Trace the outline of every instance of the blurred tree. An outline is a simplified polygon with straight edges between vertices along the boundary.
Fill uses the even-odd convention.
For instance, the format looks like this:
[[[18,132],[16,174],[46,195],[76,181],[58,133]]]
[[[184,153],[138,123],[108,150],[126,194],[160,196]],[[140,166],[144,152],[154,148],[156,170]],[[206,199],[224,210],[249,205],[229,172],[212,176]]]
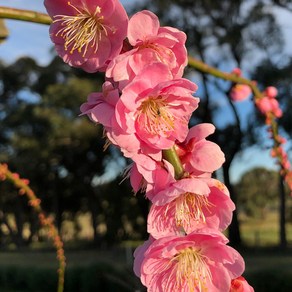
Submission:
[[[279,121],[279,131],[281,135],[287,138],[292,137],[292,115],[291,111],[292,101],[292,85],[291,81],[292,71],[292,60],[291,56],[283,56],[278,58],[278,62],[272,62],[270,58],[266,59],[259,65],[257,67],[253,74],[254,79],[258,80],[259,85],[263,88],[267,86],[275,86],[278,90],[278,94],[277,98],[279,99],[283,112],[283,116]],[[279,185],[280,207],[279,205],[280,219],[279,223],[280,229],[280,243],[281,247],[286,247],[287,244],[285,223],[286,213],[286,206],[287,194],[280,177]],[[260,114],[255,114],[250,119],[250,124],[253,126],[249,128],[251,137],[253,137],[254,141],[263,147],[270,146],[270,143],[266,144],[262,138],[261,128],[264,123],[264,119]],[[285,146],[287,151],[291,148],[291,143]]]
[[[125,164],[124,160],[115,148],[109,147],[104,151],[103,129],[100,125],[95,125],[86,117],[77,117],[80,113],[79,107],[83,103],[90,92],[98,91],[103,80],[99,74],[94,74],[84,79],[85,74],[77,70],[71,69],[58,58],[53,60],[46,68],[38,66],[33,59],[23,58],[8,66],[2,65],[0,76],[1,83],[0,116],[0,135],[1,161],[7,162],[12,169],[29,179],[32,187],[41,198],[45,210],[54,215],[58,228],[62,226],[64,212],[74,219],[81,212],[90,212],[95,241],[100,244],[104,241],[114,243],[119,240],[130,238],[139,239],[145,230],[145,221],[141,213],[137,198],[131,198],[131,193],[129,185],[125,183],[119,186],[115,179]],[[8,230],[14,243],[18,245],[29,243],[38,231],[37,218],[33,217],[25,199],[16,200],[16,192],[1,183],[1,193],[5,191],[5,196],[1,196],[1,206],[3,211],[0,218]],[[31,235],[28,240],[24,240],[23,235],[24,224],[30,220],[30,229]],[[18,227],[13,229],[7,218],[13,216]]]
[[[292,12],[292,4],[290,0],[273,0],[273,4],[274,3],[278,6],[282,8],[286,9]]]
[[[238,196],[238,200],[240,211],[244,212],[246,215],[262,219],[265,219],[266,215],[271,209],[275,210],[275,209],[278,204],[278,173],[275,171],[268,170],[264,168],[254,168],[243,175],[240,180],[235,186]]]

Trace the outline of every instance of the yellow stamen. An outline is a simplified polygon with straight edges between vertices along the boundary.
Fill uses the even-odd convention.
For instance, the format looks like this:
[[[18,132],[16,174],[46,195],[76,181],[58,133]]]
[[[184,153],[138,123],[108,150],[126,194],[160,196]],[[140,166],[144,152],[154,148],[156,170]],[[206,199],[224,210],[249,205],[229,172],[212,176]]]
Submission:
[[[198,291],[203,292],[209,291],[208,290],[206,283],[212,280],[212,276],[208,266],[206,262],[206,257],[202,253],[200,249],[196,249],[191,247],[184,249],[177,254],[171,261],[176,263],[176,283],[177,291],[181,291],[185,286],[187,284],[190,292]]]
[[[156,44],[149,41],[145,41],[142,45],[138,46],[138,50],[142,50],[146,48],[154,50],[156,52],[156,56],[159,62],[167,64],[167,58],[175,57],[173,55],[172,49],[171,51],[169,48]]]
[[[199,195],[191,193],[186,193],[181,195],[175,200],[176,206],[175,219],[177,227],[181,227],[185,228],[190,226],[191,225],[191,221],[196,221],[201,223],[205,223],[206,221],[205,214],[204,216],[203,208],[207,208],[211,206],[211,204],[208,200],[207,196],[203,195]]]
[[[97,6],[94,13],[90,12],[87,8],[79,9],[73,5],[68,1],[68,5],[72,7],[77,13],[76,15],[58,15],[54,16],[54,23],[60,22],[62,27],[55,35],[62,37],[65,41],[64,46],[65,50],[70,49],[70,55],[76,50],[80,53],[83,51],[82,55],[84,58],[89,47],[94,49],[94,53],[96,53],[99,47],[99,43],[102,39],[103,35],[108,36],[109,31],[115,33],[116,29],[105,24],[104,23],[104,17],[100,15],[101,11],[101,7]]]
[[[138,123],[144,126],[147,131],[152,134],[160,134],[162,133],[166,135],[170,131],[174,130],[174,118],[167,105],[166,99],[160,96],[155,98],[154,97],[150,97],[146,100],[142,102],[141,106],[138,108],[139,112],[137,119]]]

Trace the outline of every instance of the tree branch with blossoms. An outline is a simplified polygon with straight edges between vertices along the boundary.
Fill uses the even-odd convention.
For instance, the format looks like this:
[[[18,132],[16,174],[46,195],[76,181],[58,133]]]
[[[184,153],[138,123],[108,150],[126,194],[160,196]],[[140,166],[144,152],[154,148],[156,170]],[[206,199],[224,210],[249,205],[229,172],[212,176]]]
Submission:
[[[287,184],[292,195],[292,173],[291,166],[288,160],[288,156],[286,152],[283,148],[283,144],[286,142],[284,138],[279,135],[277,119],[282,116],[282,112],[276,99],[277,93],[277,89],[273,87],[268,87],[262,93],[258,88],[255,81],[241,77],[241,72],[236,71],[232,73],[224,72],[208,65],[195,58],[189,56],[189,66],[198,70],[203,73],[209,74],[224,80],[230,81],[235,83],[234,90],[231,94],[231,98],[235,101],[243,100],[249,96],[252,91],[253,94],[254,102],[259,111],[265,116],[265,122],[268,127],[268,131],[273,141],[274,145],[270,155],[276,158],[280,168],[280,173],[284,180]]]
[[[186,34],[173,27],[160,26],[159,18],[150,11],[144,10],[136,13],[129,18],[122,4],[117,0],[106,0],[86,1],[45,0],[44,3],[51,20],[42,14],[27,13],[12,9],[0,8],[0,17],[50,24],[50,36],[60,57],[69,65],[83,70],[88,73],[103,72],[105,77],[101,92],[92,92],[80,108],[82,114],[88,116],[93,122],[102,124],[109,141],[121,150],[124,156],[132,160],[132,164],[129,174],[131,184],[135,192],[142,190],[151,204],[147,222],[148,240],[134,252],[134,272],[149,291],[165,292],[180,291],[199,292],[206,291],[231,292],[240,291],[249,292],[254,291],[242,276],[245,266],[243,258],[236,250],[227,245],[228,240],[222,233],[229,226],[235,206],[225,185],[212,177],[213,173],[221,167],[225,159],[220,147],[206,138],[215,131],[214,125],[207,123],[199,124],[189,129],[188,126],[191,115],[199,107],[199,98],[193,96],[197,89],[196,84],[182,77],[187,64],[199,71],[235,83],[230,93],[232,100],[240,100],[253,92],[255,104],[265,116],[274,141],[273,155],[278,158],[284,177],[291,188],[292,184],[290,167],[287,156],[282,147],[283,139],[279,136],[276,120],[282,113],[275,98],[277,94],[272,86],[261,92],[253,81],[243,78],[238,70],[232,73],[225,73],[189,56],[185,46]],[[19,181],[13,179],[14,184],[19,187]],[[22,182],[21,189],[26,190]]]
[[[288,156],[286,152],[283,148],[283,144],[285,143],[285,139],[278,134],[278,124],[276,118],[278,118],[279,114],[275,116],[272,109],[264,110],[259,109],[266,117],[266,122],[269,127],[269,132],[274,142],[273,148],[271,152],[271,156],[276,158],[280,167],[280,173],[292,193],[292,173],[291,166],[288,160]],[[255,104],[259,104],[266,103],[265,98],[265,92],[261,92],[254,81],[241,77],[240,74],[228,73],[208,65],[194,57],[188,55],[188,65],[203,73],[211,75],[224,80],[230,81],[238,85],[246,85],[252,90],[254,98]],[[47,25],[52,24],[52,19],[47,14],[29,10],[18,9],[2,6],[0,9],[0,18],[17,20]],[[274,107],[278,108],[277,101],[273,100]],[[244,98],[248,97],[249,91],[247,93]],[[264,98],[264,103],[259,101]],[[243,86],[243,91],[246,90]],[[273,97],[269,99],[275,99]],[[178,168],[180,167],[178,162]]]
[[[29,186],[29,181],[26,179],[20,178],[18,174],[11,172],[8,168],[7,164],[0,163],[0,181],[4,181],[6,180],[12,183],[15,187],[19,189],[19,195],[26,195],[29,204],[38,215],[39,220],[42,226],[48,230],[49,239],[50,237],[53,241],[54,247],[56,248],[57,254],[57,258],[59,263],[58,274],[58,287],[57,292],[63,292],[64,288],[64,279],[66,263],[66,260],[63,247],[63,243],[59,234],[53,222],[53,219],[46,216],[41,206],[41,200],[37,197],[33,191]]]

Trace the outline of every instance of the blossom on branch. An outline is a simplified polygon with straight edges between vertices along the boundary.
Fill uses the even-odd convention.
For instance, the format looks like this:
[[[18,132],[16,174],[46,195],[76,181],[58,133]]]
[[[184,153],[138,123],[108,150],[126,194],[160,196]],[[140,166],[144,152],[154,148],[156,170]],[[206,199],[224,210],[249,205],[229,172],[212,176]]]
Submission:
[[[220,168],[225,161],[225,157],[219,146],[211,141],[207,141],[205,138],[210,135],[214,133],[215,129],[214,125],[207,123],[203,123],[195,126],[190,129],[186,138],[182,143],[177,143],[175,146],[179,157],[184,167],[185,171],[190,172],[193,174],[199,175],[203,173],[211,173]]]
[[[235,84],[232,88],[230,92],[230,96],[232,100],[237,102],[238,101],[242,101],[246,99],[251,95],[252,91],[250,87],[250,86],[243,84]]]
[[[227,246],[228,241],[222,233],[230,223],[235,206],[225,185],[212,177],[212,173],[221,167],[225,159],[223,152],[217,144],[205,139],[216,130],[212,124],[200,124],[188,129],[191,114],[198,108],[199,98],[193,97],[198,85],[181,77],[188,60],[185,46],[186,36],[183,32],[171,27],[161,27],[157,15],[145,10],[134,14],[128,22],[128,17],[119,0],[72,0],[68,2],[64,0],[45,0],[46,7],[53,20],[50,30],[50,34],[59,55],[72,66],[79,67],[88,72],[103,71],[107,79],[103,84],[101,92],[90,93],[87,100],[79,109],[94,122],[103,125],[108,141],[119,148],[125,157],[132,159],[133,163],[125,172],[130,181],[135,193],[141,190],[152,203],[147,222],[147,228],[150,235],[149,240],[135,251],[134,271],[149,291],[162,292],[197,292],[210,291],[214,292],[253,291],[240,289],[250,287],[241,276],[244,269],[244,260],[233,248]],[[230,95],[233,100],[242,100],[251,93],[250,87],[237,83],[232,89]],[[267,88],[266,93],[270,105],[275,103],[276,91],[272,88]],[[240,76],[241,71],[237,68],[233,73]],[[260,108],[267,105],[258,104]]]
[[[132,48],[120,55],[111,62],[107,70],[106,75],[108,77],[119,83],[121,89],[127,84],[148,65],[154,63],[162,63],[166,65],[170,71],[172,76],[174,79],[182,77],[184,69],[187,64],[187,52],[185,46],[186,37],[185,33],[175,28],[169,27],[160,27],[159,19],[154,13],[144,10],[133,15],[129,20],[128,33],[128,40]]]
[[[102,124],[106,129],[110,130],[112,127],[112,120],[114,115],[116,103],[118,102],[120,94],[118,89],[114,87],[113,83],[106,81],[102,86],[102,92],[94,92],[89,94],[87,102],[83,103],[80,108],[81,114],[87,114],[88,116],[93,122]]]
[[[188,122],[192,112],[198,107],[199,99],[191,95],[196,91],[197,86],[188,80],[182,78],[173,80],[168,67],[160,63],[156,63],[146,67],[123,90],[116,107],[116,113],[117,121],[121,128],[130,135],[134,135],[142,142],[146,145],[140,145],[144,148],[167,149],[171,148],[174,144],[176,140],[182,142],[186,138],[188,131]]]
[[[266,116],[270,114],[273,114],[275,117],[280,118],[282,115],[282,111],[279,106],[279,102],[274,98],[272,98],[268,96],[264,96],[264,97],[257,100],[256,101],[256,105],[260,112]],[[267,119],[267,123],[269,124],[269,119]]]
[[[90,0],[73,0],[69,1],[65,0],[45,0],[44,3],[48,13],[53,21],[50,27],[50,36],[52,41],[55,45],[56,50],[59,55],[65,62],[74,67],[78,67],[88,72],[105,71],[108,63],[120,53],[127,33],[128,17],[124,8],[118,0],[98,0],[94,1]]]
[[[247,281],[246,281],[244,277],[241,276],[237,278],[232,280],[231,285],[230,291],[228,292],[254,292],[254,291],[253,287],[249,285]]]
[[[251,95],[252,91],[249,85],[243,84],[238,83],[233,85],[230,91],[230,96],[231,100],[236,102],[245,100],[246,99]],[[240,68],[234,68],[232,72],[235,75],[239,77],[243,76],[242,75],[242,72]]]
[[[159,238],[172,235],[188,234],[200,227],[202,228],[207,227],[222,231],[230,224],[235,206],[229,196],[226,186],[217,180],[209,178],[201,178],[191,177],[182,179],[171,185],[151,198],[153,203],[149,212],[147,223],[148,232],[155,238]]]
[[[232,280],[240,276],[244,270],[244,261],[237,251],[225,244],[229,241],[221,233],[215,230],[207,228],[197,230],[186,236],[170,236],[155,240],[151,238],[135,251],[134,270],[137,276],[141,278],[142,283],[148,288],[148,291],[163,292],[183,291],[186,292],[200,292],[204,291],[221,292],[230,290]]]

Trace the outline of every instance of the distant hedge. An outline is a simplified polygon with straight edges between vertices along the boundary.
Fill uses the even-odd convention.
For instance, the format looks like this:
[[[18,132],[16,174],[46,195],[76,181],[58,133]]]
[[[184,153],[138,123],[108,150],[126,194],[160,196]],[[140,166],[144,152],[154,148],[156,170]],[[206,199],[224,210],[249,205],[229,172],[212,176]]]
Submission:
[[[65,277],[65,292],[142,292],[147,291],[140,287],[136,278],[133,274],[132,270],[121,270],[107,263],[99,263],[90,266],[82,267],[68,268]],[[27,267],[20,267],[13,266],[9,267],[0,267],[0,292],[56,292],[57,275],[55,270],[50,268]],[[255,288],[255,292],[285,292],[292,291],[292,277],[291,273],[277,270],[262,270],[255,272],[246,274],[245,276],[251,285]]]
[[[292,290],[292,276],[291,272],[283,272],[283,270],[277,270],[277,268],[273,269],[275,270],[267,269],[269,270],[261,270],[253,273],[249,273],[245,275],[248,280],[249,283],[254,287],[255,291],[256,292],[291,292]]]
[[[100,291],[107,292],[126,292],[143,291],[138,289],[138,282],[132,271],[125,270],[121,271],[110,265],[105,263],[100,263],[84,267],[68,268],[65,277],[65,292],[96,292]],[[49,268],[27,267],[29,268],[12,266],[10,267],[0,267],[0,292],[52,292],[57,291],[57,275],[55,270]]]

